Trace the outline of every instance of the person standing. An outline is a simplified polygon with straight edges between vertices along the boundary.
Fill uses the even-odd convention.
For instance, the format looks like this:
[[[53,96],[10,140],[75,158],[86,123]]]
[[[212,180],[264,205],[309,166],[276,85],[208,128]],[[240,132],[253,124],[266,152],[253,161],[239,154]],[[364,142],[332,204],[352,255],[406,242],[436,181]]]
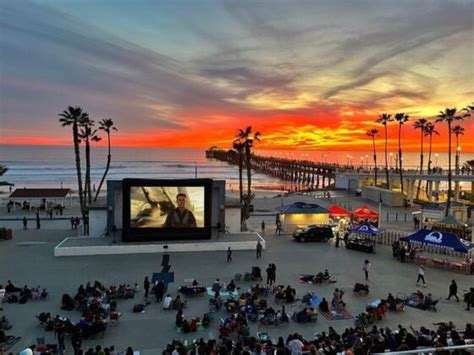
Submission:
[[[458,303],[459,301],[459,299],[457,293],[457,284],[455,280],[452,280],[452,281],[449,287],[449,295],[447,299],[445,300],[450,300],[450,299],[453,295],[456,299]]]
[[[266,270],[267,276],[266,284],[268,285],[272,285],[272,272],[273,270],[271,264],[269,264]]]
[[[150,287],[150,282],[148,278],[148,276],[146,276],[144,280],[144,289],[145,293],[144,296],[147,301],[149,293]]]
[[[71,229],[74,230],[75,228],[75,221],[74,217],[71,217],[70,219]]]
[[[270,263],[271,269],[272,267],[271,277],[271,281],[272,283],[276,283],[276,265],[272,263],[271,265]]]
[[[41,223],[39,213],[37,213],[36,216],[36,225],[37,229],[40,229],[41,227]]]
[[[227,263],[231,262],[232,260],[232,252],[231,247],[228,247],[227,252]]]
[[[262,220],[261,225],[262,234],[265,234],[265,222],[263,221]]]
[[[23,228],[24,230],[28,229],[27,226],[27,222],[28,224],[27,219],[24,215],[23,220]]]
[[[418,270],[418,274],[417,281],[416,285],[418,286],[420,281],[424,282],[423,283],[423,286],[426,287],[426,284],[424,276],[424,268],[421,264]]]
[[[256,257],[257,259],[261,258],[262,251],[263,247],[260,241],[258,241],[256,248]]]
[[[368,281],[369,279],[369,270],[371,265],[370,264],[369,260],[366,259],[364,262],[363,269],[365,276],[365,280]]]

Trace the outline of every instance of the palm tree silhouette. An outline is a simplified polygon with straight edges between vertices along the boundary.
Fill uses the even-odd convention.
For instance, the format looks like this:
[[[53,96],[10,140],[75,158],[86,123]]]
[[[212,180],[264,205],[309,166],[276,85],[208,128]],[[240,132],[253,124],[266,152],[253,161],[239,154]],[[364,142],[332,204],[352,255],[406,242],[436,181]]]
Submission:
[[[460,172],[459,170],[460,166],[459,157],[460,153],[459,138],[460,135],[464,135],[464,133],[465,129],[461,126],[459,125],[457,125],[452,128],[452,133],[455,135],[456,139],[456,146],[455,165],[455,173],[457,176]]]
[[[381,124],[384,126],[385,134],[385,170],[387,189],[390,189],[389,173],[388,168],[388,124],[393,121],[393,119],[390,114],[386,113],[382,113],[379,117],[376,121],[376,122]]]
[[[375,138],[378,134],[380,132],[376,129],[372,129],[367,132],[367,135],[372,138],[373,146],[373,151],[374,169],[374,185],[377,186],[377,162],[376,153]]]
[[[81,139],[79,137],[79,126],[81,121],[85,119],[89,115],[80,107],[68,106],[67,110],[66,110],[59,114],[59,121],[63,127],[72,127],[72,132],[74,148],[75,156],[76,167],[78,182],[78,190],[81,212],[84,221],[85,213],[85,209],[83,192],[81,170],[80,151],[79,147]]]
[[[234,139],[233,144],[233,149],[237,152],[238,156],[239,178],[239,198],[241,209],[241,224],[243,221],[243,171],[243,167],[244,157],[243,152],[244,148],[243,143],[240,138],[238,134]]]
[[[85,149],[86,169],[84,191],[84,200],[89,206],[92,202],[91,185],[91,176],[90,147],[90,142],[97,142],[102,139],[97,135],[98,130],[93,128],[95,122],[87,116],[81,120],[80,125],[79,137],[85,144]]]
[[[114,125],[114,123],[112,119],[108,118],[109,119],[102,119],[99,123],[99,130],[103,131],[107,134],[108,146],[108,151],[106,167],[104,173],[102,177],[95,196],[94,198],[94,202],[96,201],[99,195],[102,186],[104,182],[108,172],[110,166],[111,160],[111,132],[113,131],[117,131],[117,129]]]
[[[452,123],[456,120],[462,120],[462,116],[456,116],[457,108],[446,108],[445,111],[440,111],[436,122],[442,122],[447,123],[448,127],[448,190],[447,203],[445,212],[445,216],[448,216],[451,204],[452,182],[451,154],[451,140],[452,128],[451,130]]]
[[[399,161],[400,181],[401,191],[403,195],[404,193],[403,172],[402,150],[401,143],[401,137],[402,125],[407,122],[408,122],[409,118],[409,116],[404,113],[396,113],[394,119],[395,117],[395,121],[399,124],[398,144],[399,150],[398,149],[399,154],[398,161]]]
[[[428,122],[428,120],[424,118],[420,118],[414,122],[413,127],[416,129],[420,129],[421,134],[420,136],[421,142],[420,149],[420,169],[419,173],[420,177],[418,183],[416,197],[418,200],[421,186],[421,176],[423,172],[424,149],[424,139],[423,141],[425,130],[426,125]]]
[[[252,149],[255,141],[260,141],[260,133],[258,132],[252,133],[252,127],[248,126],[245,130],[239,129],[238,137],[243,145],[243,149],[245,157],[245,162],[247,173],[247,190],[245,207],[245,211],[244,215],[245,219],[249,219],[249,215],[250,205],[252,200],[251,183],[251,175],[252,167],[251,165]]]
[[[431,122],[427,122],[425,126],[424,133],[425,136],[429,136],[429,148],[428,165],[427,170],[428,168],[428,174],[432,173],[431,172],[431,168],[432,160],[431,161],[432,153],[432,141],[433,135],[439,135],[439,133],[435,128],[435,124]]]

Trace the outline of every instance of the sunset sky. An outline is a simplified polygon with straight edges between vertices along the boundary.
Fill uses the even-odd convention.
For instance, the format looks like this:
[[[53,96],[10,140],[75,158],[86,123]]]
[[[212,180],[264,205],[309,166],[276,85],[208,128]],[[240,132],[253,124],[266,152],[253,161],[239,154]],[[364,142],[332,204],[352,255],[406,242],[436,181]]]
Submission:
[[[323,1],[187,0],[152,1],[148,0],[92,0],[8,1],[0,1],[0,144],[71,144],[70,131],[59,126],[57,115],[69,105],[82,106],[94,120],[111,117],[119,128],[113,139],[115,145],[131,146],[184,147],[228,146],[237,129],[250,125],[262,134],[261,149],[304,149],[371,150],[371,142],[365,131],[378,126],[373,122],[381,112],[405,112],[413,118],[432,117],[447,106],[461,108],[474,101],[474,1],[332,0]],[[413,130],[411,123],[403,128],[405,150],[419,150],[419,132]],[[474,117],[462,123],[467,133],[461,140],[462,151],[474,151],[474,139],[465,137],[474,132]],[[435,139],[435,150],[446,149],[446,127],[440,127],[441,137]],[[390,126],[390,146],[396,146],[397,126]]]

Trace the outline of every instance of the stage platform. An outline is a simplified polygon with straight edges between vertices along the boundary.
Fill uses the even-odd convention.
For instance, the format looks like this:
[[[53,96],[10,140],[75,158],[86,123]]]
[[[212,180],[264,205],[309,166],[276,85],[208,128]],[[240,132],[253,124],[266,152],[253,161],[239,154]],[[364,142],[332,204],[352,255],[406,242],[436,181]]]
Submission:
[[[60,257],[65,256],[111,255],[118,254],[166,253],[179,252],[202,251],[224,251],[230,246],[232,250],[255,250],[259,240],[265,250],[265,241],[258,232],[234,233],[220,233],[219,236],[215,232],[211,239],[203,240],[180,240],[159,242],[157,241],[148,242],[122,243],[120,232],[117,232],[115,238],[111,236],[91,237],[67,237],[54,248],[54,256]]]

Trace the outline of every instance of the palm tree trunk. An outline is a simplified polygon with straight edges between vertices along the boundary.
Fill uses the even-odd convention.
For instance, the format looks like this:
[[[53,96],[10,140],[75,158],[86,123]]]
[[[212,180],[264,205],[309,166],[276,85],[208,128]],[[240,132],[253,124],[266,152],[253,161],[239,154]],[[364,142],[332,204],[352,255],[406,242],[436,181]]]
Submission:
[[[429,141],[429,149],[428,164],[427,168],[428,174],[431,174],[431,166],[432,160],[431,162],[432,152],[432,134],[430,134]],[[425,191],[428,198],[430,201],[431,196],[429,195],[431,191],[430,190],[432,183],[432,181],[431,180],[427,181],[427,182]]]
[[[451,203],[452,180],[451,159],[451,121],[448,121],[448,192],[446,208],[445,214],[446,218],[449,214],[450,207]]]
[[[401,139],[401,130],[402,126],[400,123],[399,128],[399,135],[398,139],[399,147],[399,167],[400,181],[401,191],[403,195],[404,193],[404,185],[403,181],[402,162],[402,158]]]
[[[248,145],[246,148],[246,158],[247,178],[247,192],[246,211],[245,216],[247,220],[249,218],[251,199],[252,201],[251,190],[251,169],[252,171],[251,162],[251,155],[250,148]]]
[[[375,139],[375,135],[373,138],[373,149],[374,169],[374,176],[375,188],[377,185],[377,165],[376,154]]]
[[[242,207],[243,199],[243,154],[242,150],[240,150],[238,151],[239,155],[239,191],[240,195],[239,195],[241,210],[241,222],[243,222],[243,205]]]
[[[386,179],[387,189],[390,189],[389,173],[388,168],[388,134],[387,125],[385,125],[385,167]]]
[[[95,202],[96,201],[98,197],[102,186],[108,173],[111,161],[111,142],[110,133],[107,133],[108,139],[108,151],[106,167],[104,173],[102,177],[95,196],[94,201]]]
[[[91,167],[90,160],[90,145],[89,138],[87,138],[85,143],[86,161],[86,167],[85,186],[85,190],[86,188],[85,194],[87,197],[87,203],[89,206],[92,202],[91,189],[91,180],[90,176],[91,172],[90,171]]]
[[[79,135],[77,122],[73,122],[73,132],[74,150],[75,154],[76,168],[78,180],[78,192],[81,211],[81,214],[84,220],[85,215],[85,212],[83,196],[82,180],[81,167],[80,157],[79,140]]]
[[[423,151],[423,140],[424,130],[422,126],[421,131],[421,144],[420,163],[420,171],[419,173],[420,177],[418,182],[416,198],[419,199],[420,190],[421,186],[421,177],[423,170],[423,162],[424,158]]]

